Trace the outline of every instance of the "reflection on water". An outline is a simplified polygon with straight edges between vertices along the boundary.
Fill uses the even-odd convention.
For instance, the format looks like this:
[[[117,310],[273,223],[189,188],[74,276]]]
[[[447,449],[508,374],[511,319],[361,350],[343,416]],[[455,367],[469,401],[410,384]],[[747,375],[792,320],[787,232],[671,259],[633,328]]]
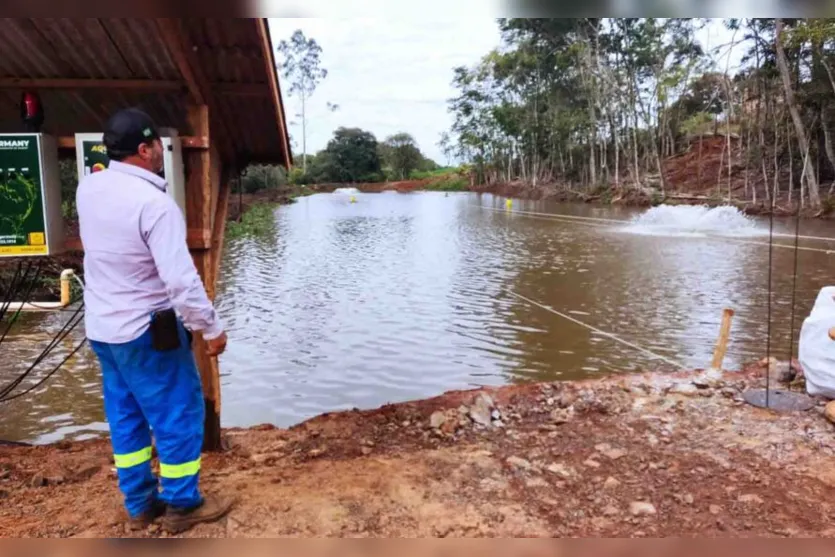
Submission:
[[[388,193],[362,195],[320,194],[276,210],[275,228],[261,238],[233,240],[227,247],[219,286],[218,309],[229,326],[229,351],[221,358],[224,426],[244,426],[267,422],[285,426],[326,411],[364,407],[434,395],[450,389],[537,379],[571,379],[670,366],[513,297],[512,291],[689,366],[703,367],[709,362],[724,306],[736,309],[728,368],[765,353],[768,248],[754,243],[730,242],[710,235],[630,234],[622,230],[638,213],[629,209],[516,201],[513,214],[505,211],[503,199],[477,194]],[[87,350],[39,395],[4,407],[0,438],[42,441],[95,434],[103,429],[97,366]],[[794,251],[779,249],[774,250],[774,343],[785,353],[788,349]],[[830,283],[835,255],[800,251],[796,324],[806,316],[820,288]],[[33,339],[21,338],[1,346],[0,377],[12,377],[20,359],[31,360]],[[17,330],[20,336],[41,335],[45,341],[62,323],[60,315],[31,320]],[[520,211],[622,220],[623,224],[601,221],[557,220]],[[830,223],[804,223],[803,235],[834,236]],[[760,234],[767,223],[754,221],[744,232]],[[777,221],[778,232],[791,232],[791,222]],[[820,242],[804,241],[802,245],[828,248]]]
[[[101,403],[101,389],[98,365],[89,347],[85,346],[75,357],[70,359],[58,373],[35,393],[0,405],[0,440],[26,441],[38,443],[47,443],[69,438],[81,440],[98,436],[107,431]],[[5,386],[24,373],[74,314],[73,310],[41,314],[22,314],[21,319],[10,329],[10,333],[0,346],[0,385]],[[13,393],[24,391],[60,363],[83,339],[83,326],[79,325],[76,330],[63,339],[50,354]]]

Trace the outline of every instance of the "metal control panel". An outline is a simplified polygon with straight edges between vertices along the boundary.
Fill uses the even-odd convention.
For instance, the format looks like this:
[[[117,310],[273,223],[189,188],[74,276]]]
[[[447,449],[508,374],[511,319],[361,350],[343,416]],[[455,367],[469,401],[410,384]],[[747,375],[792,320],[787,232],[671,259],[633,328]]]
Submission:
[[[56,255],[64,250],[64,238],[61,191],[57,143],[54,137],[43,134],[0,134],[0,258]]]

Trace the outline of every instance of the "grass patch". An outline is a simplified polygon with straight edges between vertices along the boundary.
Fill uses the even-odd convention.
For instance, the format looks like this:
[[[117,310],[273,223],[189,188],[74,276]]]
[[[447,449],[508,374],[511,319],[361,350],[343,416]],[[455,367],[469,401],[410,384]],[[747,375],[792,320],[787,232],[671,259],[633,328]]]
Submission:
[[[409,180],[423,180],[448,176],[449,175],[454,175],[459,173],[459,168],[446,167],[428,171],[412,171],[409,175]]]
[[[226,237],[232,239],[244,237],[263,236],[275,230],[275,210],[277,205],[273,203],[261,203],[252,206],[243,214],[240,222],[232,221],[227,223]]]
[[[293,192],[289,195],[291,200],[316,194],[317,193],[314,189],[305,186],[295,187]]]
[[[467,178],[455,175],[453,175],[437,180],[433,181],[426,185],[425,190],[430,191],[459,192],[469,191],[469,182]]]

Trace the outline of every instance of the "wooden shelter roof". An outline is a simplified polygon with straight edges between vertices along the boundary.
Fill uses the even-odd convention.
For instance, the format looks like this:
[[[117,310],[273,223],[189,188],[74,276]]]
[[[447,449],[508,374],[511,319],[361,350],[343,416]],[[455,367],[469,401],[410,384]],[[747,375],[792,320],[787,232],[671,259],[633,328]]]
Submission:
[[[181,135],[191,135],[188,105],[208,104],[212,139],[224,161],[240,166],[249,162],[291,164],[289,138],[267,20],[262,18],[214,19],[197,18],[175,19],[119,18],[5,18],[0,20],[0,132],[23,132],[19,106],[22,90],[29,89],[39,92],[45,109],[44,131],[57,136],[71,136],[77,132],[100,132],[109,115],[122,107],[137,106],[148,112],[160,126],[177,128]]]

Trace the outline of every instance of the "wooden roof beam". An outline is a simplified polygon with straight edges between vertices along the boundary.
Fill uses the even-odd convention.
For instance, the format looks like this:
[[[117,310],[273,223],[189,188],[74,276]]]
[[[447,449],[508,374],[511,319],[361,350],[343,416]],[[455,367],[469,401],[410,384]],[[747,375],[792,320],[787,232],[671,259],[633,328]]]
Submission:
[[[193,101],[199,105],[209,104],[210,92],[209,83],[198,69],[199,65],[183,40],[185,33],[181,26],[179,20],[170,18],[157,18],[156,21],[160,34],[185,82]]]
[[[61,78],[32,78],[0,77],[0,89],[45,89],[68,90],[93,89],[117,89],[143,91],[171,91],[175,92],[183,90],[185,86],[184,82],[173,80],[116,79],[83,79]]]
[[[178,136],[181,142],[181,147],[185,150],[207,150],[210,148],[208,136]],[[58,148],[62,150],[68,151],[70,150],[75,151],[76,147],[76,141],[74,136],[60,136],[57,138]]]
[[[39,78],[0,77],[0,89],[35,89],[64,90],[68,91],[75,90],[98,89],[123,90],[143,92],[170,92],[174,93],[188,90],[186,82],[177,80],[114,79]],[[267,84],[250,83],[209,83],[210,89],[225,96],[260,97],[266,98],[271,96],[270,89]]]
[[[290,148],[283,103],[279,86],[277,74],[277,70],[268,24],[267,18],[259,18],[256,23],[259,37],[261,44],[266,66],[266,72],[272,99],[276,113],[277,123],[282,142],[282,147],[284,154],[284,166],[289,170],[292,166],[292,158]]]
[[[156,18],[157,27],[161,37],[185,82],[194,105],[199,106],[204,105],[209,106],[212,111],[211,119],[218,123],[219,138],[210,138],[217,143],[229,162],[235,162],[236,152],[229,126],[219,113],[219,105],[215,101],[211,85],[203,72],[199,61],[187,40],[187,34],[180,19],[170,18]]]

